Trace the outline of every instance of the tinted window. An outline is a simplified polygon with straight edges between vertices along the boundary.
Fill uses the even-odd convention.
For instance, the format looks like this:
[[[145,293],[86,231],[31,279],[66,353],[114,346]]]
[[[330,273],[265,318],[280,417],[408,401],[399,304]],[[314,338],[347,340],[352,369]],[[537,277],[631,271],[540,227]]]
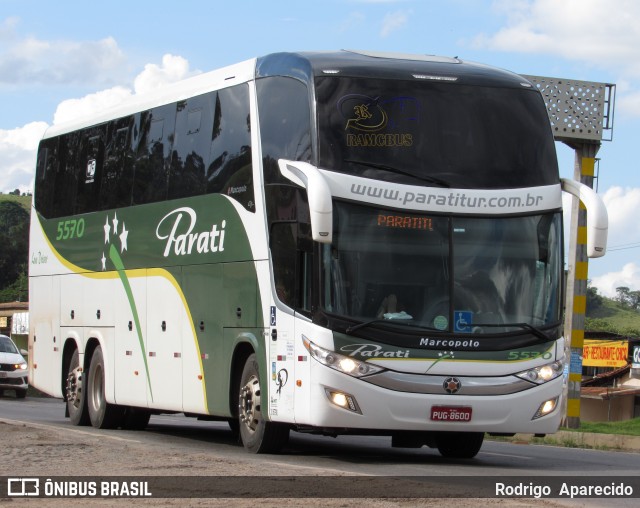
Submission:
[[[279,77],[269,77],[257,80],[257,89],[264,172],[265,176],[265,184],[278,182],[291,183],[280,174],[277,165],[277,159],[283,159],[293,160],[311,162],[311,126],[308,88],[303,83],[293,78]]]
[[[251,135],[248,85],[244,84],[138,113],[40,142],[36,172],[36,207],[44,217],[51,218],[186,197],[216,192],[225,193],[251,211],[255,210],[251,155]]]
[[[47,218],[53,215],[53,210],[55,179],[57,173],[58,159],[58,148],[59,138],[55,138],[42,141],[39,146],[38,156],[36,169],[35,190],[34,200],[36,208],[40,214]]]
[[[75,213],[79,214],[94,211],[100,198],[100,191],[103,174],[104,140],[106,133],[106,125],[87,129],[83,131],[81,151],[80,156],[77,162],[78,180],[79,187],[77,195]]]
[[[321,77],[316,79],[321,167],[374,178],[389,179],[405,183],[420,184],[416,179],[436,177],[457,188],[505,188],[557,184],[559,180],[553,139],[545,106],[539,93],[526,89],[497,88],[437,83],[423,81],[373,80],[357,78]],[[400,176],[400,172],[414,174],[416,178]]]
[[[81,148],[83,137],[82,132],[76,132],[64,136],[60,138],[59,149],[59,157],[53,192],[54,197],[52,214],[56,217],[71,215],[75,212],[76,196],[79,185],[79,173],[77,169],[79,161],[81,160]]]
[[[109,122],[103,167],[100,200],[100,209],[108,209],[129,206],[131,202],[133,179],[133,172],[134,152],[131,147],[131,136],[133,125],[133,116]]]
[[[207,192],[217,192],[224,193],[238,201],[246,208],[251,211],[255,211],[255,207],[251,155],[251,140],[249,98],[248,85],[241,85],[217,91],[214,107],[213,124],[210,141],[209,163],[206,176],[207,180]]]
[[[169,190],[169,199],[171,199],[202,194],[206,193],[206,168],[209,157],[209,148],[211,141],[213,125],[213,111],[216,92],[178,102],[177,109],[174,148],[171,163]]]
[[[134,170],[133,204],[140,204],[161,201],[167,199],[168,178],[170,159],[173,142],[176,113],[176,103],[156,108],[136,116],[136,124],[134,128],[137,135],[134,142],[137,141],[137,153]]]

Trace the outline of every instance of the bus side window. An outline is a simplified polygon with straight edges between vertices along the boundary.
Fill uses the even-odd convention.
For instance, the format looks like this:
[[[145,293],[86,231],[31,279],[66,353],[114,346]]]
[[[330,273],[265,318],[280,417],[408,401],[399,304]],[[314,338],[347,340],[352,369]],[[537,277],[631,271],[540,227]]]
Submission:
[[[216,92],[207,94],[181,101],[177,105],[175,136],[170,165],[168,198],[173,199],[204,194],[206,190],[206,168],[209,157],[209,146],[212,138],[213,120],[213,114]]]
[[[133,204],[139,204],[163,201],[167,199],[168,172],[173,142],[176,111],[176,103],[155,108],[141,115],[137,155],[134,172]]]
[[[82,131],[61,135],[59,149],[59,162],[55,179],[54,190],[55,199],[53,205],[53,217],[61,217],[71,215],[75,213],[76,203],[76,196],[78,188],[78,172],[77,167],[80,156],[81,146],[83,135]]]
[[[97,210],[99,203],[104,151],[104,137],[107,127],[103,125],[95,128],[83,130],[83,140],[77,167],[78,175],[78,194],[76,206],[76,214],[88,213]]]
[[[279,171],[277,163],[278,159],[284,159],[311,162],[311,127],[309,97],[309,93],[305,84],[293,78],[287,77],[266,77],[256,81],[257,90],[264,177],[265,183],[290,183]]]
[[[130,134],[132,130],[133,117],[126,117],[121,119],[110,122],[106,142],[100,192],[100,209],[103,210],[127,206],[131,206],[131,201],[133,178],[133,153],[131,149]]]
[[[54,217],[53,213],[54,195],[54,189],[58,163],[58,149],[59,137],[42,141],[39,147],[36,171],[36,182],[35,187],[39,190],[35,195],[35,205],[37,210],[46,218],[50,218]]]
[[[249,100],[249,92],[246,83],[218,91],[215,102],[210,146],[209,163],[206,174],[207,182],[207,193],[223,193],[236,200],[248,210],[254,212],[255,208],[251,152],[251,134]]]

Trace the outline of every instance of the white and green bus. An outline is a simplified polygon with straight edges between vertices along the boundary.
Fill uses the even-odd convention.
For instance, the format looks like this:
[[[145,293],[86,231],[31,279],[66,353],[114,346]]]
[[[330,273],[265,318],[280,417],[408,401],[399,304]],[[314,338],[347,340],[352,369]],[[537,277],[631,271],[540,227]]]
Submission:
[[[563,279],[562,187],[550,125],[542,96],[526,79],[505,71],[452,58],[342,51],[273,54],[191,78],[83,121],[50,128],[39,145],[30,242],[30,381],[35,387],[64,400],[71,423],[105,428],[144,429],[152,413],[177,412],[203,419],[227,421],[250,452],[276,452],[286,444],[290,431],[329,435],[356,434],[389,435],[394,447],[437,447],[443,456],[474,457],[487,433],[548,433],[557,431],[561,416],[566,342],[562,332]],[[564,185],[590,206],[590,254],[603,255],[606,241],[606,213],[599,198],[584,186]]]

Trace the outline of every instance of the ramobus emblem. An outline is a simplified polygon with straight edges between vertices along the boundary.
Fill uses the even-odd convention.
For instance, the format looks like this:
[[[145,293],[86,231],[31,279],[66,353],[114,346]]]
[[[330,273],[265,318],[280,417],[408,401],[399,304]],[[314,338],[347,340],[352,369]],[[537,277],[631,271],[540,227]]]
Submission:
[[[460,390],[462,386],[461,382],[458,378],[452,377],[447,377],[443,383],[443,387],[445,391],[449,394],[455,394]]]

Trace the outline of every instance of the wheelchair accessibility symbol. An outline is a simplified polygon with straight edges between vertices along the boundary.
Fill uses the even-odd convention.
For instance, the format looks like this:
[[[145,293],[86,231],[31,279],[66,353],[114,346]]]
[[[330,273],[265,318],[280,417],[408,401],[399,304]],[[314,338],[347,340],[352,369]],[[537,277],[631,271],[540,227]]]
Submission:
[[[473,312],[469,311],[454,311],[454,331],[468,333],[473,332],[471,327],[473,320]]]

